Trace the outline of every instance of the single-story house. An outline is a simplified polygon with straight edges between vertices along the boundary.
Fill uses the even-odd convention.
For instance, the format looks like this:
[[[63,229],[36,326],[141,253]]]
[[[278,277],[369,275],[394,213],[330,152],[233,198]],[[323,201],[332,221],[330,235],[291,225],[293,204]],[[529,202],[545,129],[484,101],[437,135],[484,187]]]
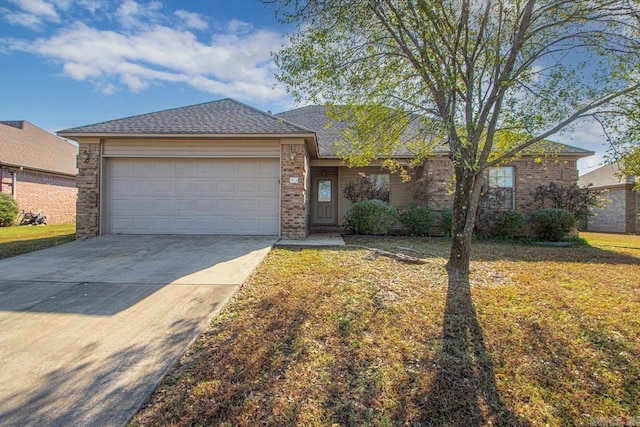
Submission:
[[[605,165],[584,175],[579,178],[579,185],[592,185],[594,189],[607,190],[607,198],[611,201],[603,208],[594,210],[595,215],[586,226],[587,231],[619,233],[640,234],[640,192],[635,189],[638,178],[621,174],[617,163]]]
[[[20,209],[26,212],[39,211],[46,216],[48,224],[73,223],[76,217],[76,159],[78,147],[26,121],[0,121],[0,192],[13,195]]]
[[[344,187],[364,174],[379,185],[388,187],[388,201],[395,206],[409,206],[413,199],[413,186],[376,164],[365,168],[348,168],[336,153],[334,142],[339,136],[341,125],[325,126],[330,121],[323,106],[311,106],[273,115],[230,99],[216,101],[63,130],[57,134],[77,141],[80,146],[79,158],[77,236],[83,238],[104,234],[216,234],[277,235],[292,239],[302,239],[314,228],[340,226],[351,204],[342,194]],[[530,188],[553,181],[573,185],[577,180],[576,160],[593,153],[577,148],[558,145],[558,155],[540,163],[532,156],[524,156],[510,165],[488,171],[491,183],[512,189],[505,204],[515,209],[526,210],[533,204]],[[425,167],[436,187],[432,198],[435,209],[452,206],[452,197],[446,187],[452,183],[453,170],[447,152],[434,154]]]

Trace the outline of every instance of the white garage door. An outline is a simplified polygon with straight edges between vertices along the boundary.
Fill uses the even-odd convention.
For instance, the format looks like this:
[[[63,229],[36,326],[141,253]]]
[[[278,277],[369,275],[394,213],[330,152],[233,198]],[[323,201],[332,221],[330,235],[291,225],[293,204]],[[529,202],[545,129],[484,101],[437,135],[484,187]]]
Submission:
[[[106,198],[107,204],[107,232],[112,234],[193,234],[279,235],[279,192],[278,188],[279,166],[277,159],[140,159],[108,158],[107,163]]]

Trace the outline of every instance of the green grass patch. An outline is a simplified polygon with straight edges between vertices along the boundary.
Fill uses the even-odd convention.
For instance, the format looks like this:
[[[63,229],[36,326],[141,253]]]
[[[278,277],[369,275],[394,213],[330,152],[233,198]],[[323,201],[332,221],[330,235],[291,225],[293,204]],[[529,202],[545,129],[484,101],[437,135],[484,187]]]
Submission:
[[[448,242],[416,238],[351,238],[348,242],[426,259],[425,265],[406,264],[362,248],[274,250],[228,306],[222,311],[131,421],[131,425],[211,425],[234,426],[273,425],[347,426],[444,425],[593,425],[604,420],[639,420],[640,410],[640,248],[636,236],[610,237],[581,233],[590,245],[556,248],[489,242],[475,242],[470,277],[449,277],[443,267],[449,250]]]
[[[6,258],[27,253],[70,242],[75,240],[75,224],[64,224],[60,225],[34,226],[22,226],[0,227],[0,259]]]

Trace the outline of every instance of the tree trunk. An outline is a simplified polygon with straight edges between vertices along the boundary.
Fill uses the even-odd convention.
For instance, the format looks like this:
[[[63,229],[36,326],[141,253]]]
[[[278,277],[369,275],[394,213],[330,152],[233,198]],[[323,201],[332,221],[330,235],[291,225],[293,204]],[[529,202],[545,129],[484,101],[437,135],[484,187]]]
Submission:
[[[480,193],[483,183],[483,177],[481,171],[480,173],[467,169],[462,166],[456,166],[455,171],[456,183],[453,208],[451,238],[451,246],[450,257],[446,265],[446,269],[451,272],[457,274],[466,275],[470,273],[471,241],[474,227],[475,219],[480,197]]]

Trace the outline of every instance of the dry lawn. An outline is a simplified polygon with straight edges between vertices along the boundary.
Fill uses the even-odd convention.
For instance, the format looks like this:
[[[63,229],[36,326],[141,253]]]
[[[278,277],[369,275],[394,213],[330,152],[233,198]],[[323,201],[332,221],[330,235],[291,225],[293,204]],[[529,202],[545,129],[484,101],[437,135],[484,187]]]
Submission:
[[[449,277],[443,268],[449,242],[397,238],[349,240],[353,243],[426,258],[427,264],[413,265],[375,255],[366,249],[275,249],[247,284],[192,347],[132,420],[131,425],[229,426],[282,425],[328,426],[455,425],[508,425],[541,426],[640,424],[640,237],[581,234],[593,245],[561,248],[480,242],[474,244],[473,274],[468,278]]]

